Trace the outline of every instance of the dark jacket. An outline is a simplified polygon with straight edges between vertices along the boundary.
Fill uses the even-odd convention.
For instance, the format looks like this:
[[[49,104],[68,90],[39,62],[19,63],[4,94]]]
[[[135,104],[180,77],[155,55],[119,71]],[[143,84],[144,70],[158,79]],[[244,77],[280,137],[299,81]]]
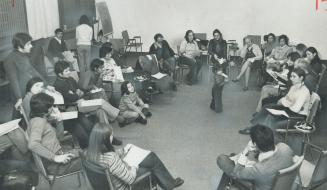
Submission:
[[[57,57],[63,59],[64,57],[62,53],[65,51],[67,51],[67,48],[64,40],[61,40],[61,44],[56,40],[58,39],[52,38],[49,43],[48,50],[48,57],[52,59],[52,58]]]
[[[65,104],[69,104],[75,102],[79,99],[79,97],[76,92],[78,88],[78,84],[77,83],[73,78],[69,77],[70,78],[65,78],[57,77],[57,78],[54,84],[55,89],[62,94],[65,102]],[[69,91],[73,92],[74,93],[69,93]]]
[[[43,78],[35,69],[32,65],[31,66],[30,60],[27,54],[20,52],[16,50],[9,54],[9,56],[5,59],[4,64],[4,69],[7,77],[10,83],[11,89],[16,100],[23,97],[26,92],[26,85],[29,80],[34,77],[40,77],[42,80]]]
[[[169,45],[167,41],[165,40],[163,40],[162,43],[162,48],[156,48],[154,44],[154,42],[151,46],[149,52],[151,54],[155,54],[158,60],[162,60],[161,59],[165,60],[175,55],[174,51],[172,49]]]
[[[227,57],[227,44],[225,40],[218,40],[212,39],[209,41],[208,52],[211,56],[212,55],[216,54],[218,57],[218,58],[222,58],[226,59]]]

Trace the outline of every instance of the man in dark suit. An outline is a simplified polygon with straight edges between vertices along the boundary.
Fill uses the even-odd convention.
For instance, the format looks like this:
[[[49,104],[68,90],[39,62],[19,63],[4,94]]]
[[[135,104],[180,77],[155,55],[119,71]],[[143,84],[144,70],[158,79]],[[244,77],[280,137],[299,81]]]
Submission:
[[[250,152],[248,154],[248,160],[257,162],[253,166],[247,167],[237,161],[236,163],[231,160],[229,156],[223,155],[218,156],[217,163],[220,168],[224,171],[224,173],[221,183],[219,185],[218,190],[222,189],[227,185],[222,182],[224,181],[229,182],[226,180],[227,176],[235,178],[241,180],[247,180],[253,182],[256,190],[270,190],[272,185],[273,179],[275,175],[280,170],[289,167],[293,164],[293,152],[289,146],[283,143],[274,144],[274,137],[273,132],[270,128],[261,125],[257,125],[252,127],[250,131],[250,136],[253,143],[259,151],[259,155],[255,155]]]

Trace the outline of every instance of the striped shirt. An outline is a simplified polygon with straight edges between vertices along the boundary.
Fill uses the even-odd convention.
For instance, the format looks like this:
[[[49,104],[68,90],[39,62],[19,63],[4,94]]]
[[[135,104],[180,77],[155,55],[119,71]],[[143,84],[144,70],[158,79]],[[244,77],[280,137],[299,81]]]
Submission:
[[[99,164],[104,167],[109,169],[109,171],[111,175],[111,179],[114,186],[116,190],[128,190],[130,185],[135,181],[137,172],[136,168],[130,166],[121,159],[118,153],[114,152],[108,152],[101,155],[100,154],[99,160]]]

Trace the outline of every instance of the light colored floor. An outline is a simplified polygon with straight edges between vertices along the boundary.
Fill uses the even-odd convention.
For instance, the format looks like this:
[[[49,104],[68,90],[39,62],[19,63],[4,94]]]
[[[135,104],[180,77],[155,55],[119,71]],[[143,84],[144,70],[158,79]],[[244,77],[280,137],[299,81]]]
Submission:
[[[179,176],[185,180],[185,184],[177,189],[182,190],[210,190],[216,188],[221,173],[216,164],[216,156],[223,153],[239,152],[245,145],[250,137],[238,134],[238,130],[248,126],[251,116],[254,111],[259,92],[257,88],[251,85],[249,91],[245,92],[242,91],[241,83],[234,83],[230,82],[225,85],[223,94],[224,112],[220,114],[215,113],[209,109],[211,89],[211,85],[204,73],[203,78],[203,82],[192,86],[180,85],[177,93],[167,93],[154,98],[154,104],[150,106],[153,116],[149,120],[148,125],[132,124],[124,128],[120,128],[115,125],[114,130],[117,136],[121,138],[125,143],[131,143],[146,149],[156,152],[171,172],[175,177]],[[88,189],[84,184],[82,188],[77,187],[76,177],[70,177],[63,180],[58,180],[53,189],[56,190],[67,189]],[[48,189],[47,185],[42,181],[38,189]],[[321,190],[327,188],[322,187]]]

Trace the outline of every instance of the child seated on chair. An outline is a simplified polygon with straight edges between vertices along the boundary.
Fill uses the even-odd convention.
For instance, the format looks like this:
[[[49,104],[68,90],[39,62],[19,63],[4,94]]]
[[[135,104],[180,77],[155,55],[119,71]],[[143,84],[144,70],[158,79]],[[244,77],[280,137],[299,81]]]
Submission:
[[[225,80],[229,77],[223,73],[223,69],[222,67],[218,67],[213,69],[214,75],[214,84],[212,88],[212,98],[210,106],[211,109],[218,113],[221,113],[223,109],[222,98],[222,93]]]
[[[145,125],[147,124],[147,117],[153,116],[152,115],[152,113],[147,109],[149,109],[149,105],[144,103],[140,97],[138,95],[135,90],[133,85],[128,81],[126,81],[122,83],[121,87],[121,91],[122,95],[119,106],[120,111],[120,115],[124,118],[124,122],[119,123],[120,127],[122,127],[129,123],[131,123],[135,121]]]

